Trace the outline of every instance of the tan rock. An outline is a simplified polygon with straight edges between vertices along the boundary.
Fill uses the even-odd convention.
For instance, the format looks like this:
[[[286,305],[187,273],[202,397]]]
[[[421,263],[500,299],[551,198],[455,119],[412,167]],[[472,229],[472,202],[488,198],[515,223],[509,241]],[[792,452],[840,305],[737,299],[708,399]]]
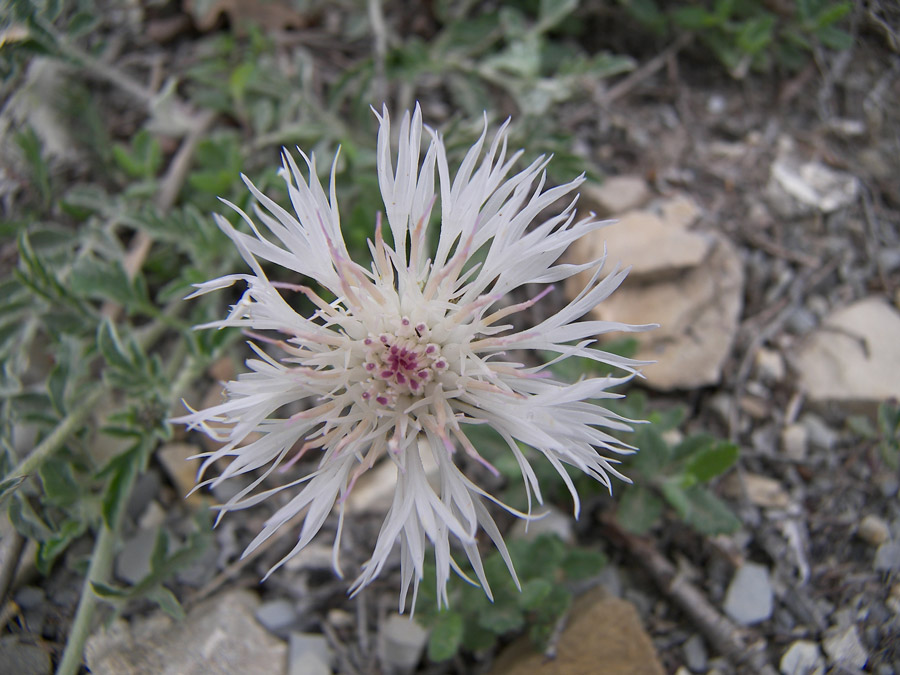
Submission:
[[[741,499],[745,493],[748,499],[754,504],[762,507],[783,509],[788,507],[790,503],[790,497],[780,482],[769,477],[744,471],[742,477],[732,473],[722,481],[722,490],[725,495],[733,499]]]
[[[582,186],[581,190],[583,202],[582,207],[592,210],[602,217],[620,214],[643,205],[650,198],[650,190],[645,180],[641,176],[627,175],[606,177],[601,184],[587,183]]]
[[[838,402],[873,409],[878,403],[892,397],[900,399],[900,314],[880,298],[871,297],[835,311],[825,319],[822,327],[811,334],[800,346],[794,363],[800,379],[800,385],[812,403]]]
[[[131,624],[119,618],[108,629],[102,629],[88,640],[85,651],[88,668],[93,675],[143,675],[147,673],[162,675],[206,675],[210,673],[253,675],[268,675],[286,672],[286,644],[270,634],[255,620],[254,613],[259,604],[258,596],[245,590],[234,590],[211,598],[191,609],[183,621],[177,622],[159,612],[148,617],[135,619]]]
[[[606,596],[602,589],[595,589],[576,600],[570,619],[558,642],[556,658],[549,661],[540,653],[535,651],[527,636],[516,641],[502,651],[489,672],[493,675],[592,675],[600,672],[621,675],[663,675],[664,671],[658,659],[652,641],[643,628],[635,607],[625,600]]]
[[[608,252],[610,261],[631,266],[631,279],[645,282],[672,277],[703,262],[715,241],[710,235],[688,231],[677,225],[670,224],[654,212],[641,210],[627,212],[614,224],[591,233],[580,241],[575,256],[579,263],[602,257],[605,248]],[[590,274],[586,273],[576,278],[577,289],[569,287],[577,293],[589,279]],[[676,216],[677,222],[681,222],[681,216]]]
[[[179,497],[184,497],[188,503],[194,506],[202,505],[204,498],[199,491],[189,495],[196,483],[196,479],[201,460],[190,460],[189,458],[202,452],[202,449],[195,445],[187,443],[168,443],[158,450],[157,457],[166,473],[174,484]]]
[[[718,234],[709,234],[714,244],[705,260],[674,279],[658,283],[639,283],[638,279],[629,277],[619,289],[593,311],[595,318],[639,324],[652,322],[660,324],[660,329],[633,335],[639,342],[637,358],[657,362],[643,369],[648,386],[664,391],[712,385],[719,381],[723,363],[730,353],[737,328],[742,305],[743,287],[743,269],[735,248],[728,240]]]

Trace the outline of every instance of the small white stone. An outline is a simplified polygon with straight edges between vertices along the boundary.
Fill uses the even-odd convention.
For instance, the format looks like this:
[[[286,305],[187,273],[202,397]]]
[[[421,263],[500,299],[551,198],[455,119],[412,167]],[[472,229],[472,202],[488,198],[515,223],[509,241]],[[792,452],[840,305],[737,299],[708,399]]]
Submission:
[[[824,671],[825,663],[817,643],[805,640],[798,640],[793,643],[783,655],[779,665],[781,675],[821,675]]]
[[[331,675],[332,671],[333,654],[325,636],[320,634],[311,634],[292,632],[289,637],[288,675]]]
[[[411,673],[421,659],[428,639],[428,631],[407,616],[393,614],[380,626],[379,635],[379,653],[382,665],[388,672]]]
[[[879,546],[889,539],[890,535],[890,531],[887,523],[879,517],[873,514],[867,514],[860,522],[857,531],[857,536],[867,543],[873,546]]]
[[[590,208],[597,212],[599,216],[617,215],[641,206],[646,202],[650,195],[650,190],[645,180],[639,176],[623,175],[606,177],[600,185],[590,184],[581,187],[584,197]]]
[[[759,377],[764,381],[769,383],[773,382],[777,382],[783,379],[785,375],[785,363],[780,353],[773,350],[762,348],[756,353],[756,367]]]
[[[752,625],[766,620],[771,616],[773,609],[773,592],[768,569],[764,566],[753,563],[746,563],[738,569],[729,586],[726,595],[724,605],[725,613],[740,625]]]
[[[571,512],[565,512],[553,506],[549,506],[542,510],[548,514],[538,520],[530,521],[517,519],[511,530],[511,539],[533,540],[543,534],[557,535],[564,542],[570,544],[574,543],[574,520]]]
[[[287,637],[298,618],[295,606],[292,602],[282,599],[265,602],[256,610],[255,614],[257,621],[273,634],[282,637]]]
[[[854,625],[833,634],[824,641],[823,646],[831,664],[857,669],[862,669],[867,663],[868,655],[859,638],[858,631]]]
[[[801,423],[794,423],[784,428],[781,435],[781,443],[784,454],[790,459],[796,461],[802,461],[807,457],[808,441],[808,431]]]

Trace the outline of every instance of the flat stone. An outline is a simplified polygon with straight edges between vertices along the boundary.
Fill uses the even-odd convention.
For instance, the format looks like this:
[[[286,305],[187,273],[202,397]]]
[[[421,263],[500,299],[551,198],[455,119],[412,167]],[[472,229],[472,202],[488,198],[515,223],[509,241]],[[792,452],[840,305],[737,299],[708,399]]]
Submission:
[[[682,225],[683,216],[676,215],[673,222],[667,222],[657,213],[647,210],[625,212],[613,225],[593,231],[577,242],[575,256],[580,263],[601,257],[606,247],[609,261],[631,266],[630,275],[636,280],[647,281],[666,278],[702,263],[707,256],[714,242],[711,234],[689,231]],[[576,277],[570,289],[577,293],[589,279],[590,274],[586,272]]]
[[[782,675],[823,675],[825,667],[825,662],[818,645],[813,642],[805,640],[798,640],[791,644],[782,657],[778,667]]]
[[[298,617],[294,603],[284,599],[279,599],[263,603],[255,612],[256,619],[270,632],[281,638],[287,638],[297,621]]]
[[[869,411],[879,403],[892,397],[900,399],[900,379],[897,375],[900,364],[900,314],[880,298],[871,297],[835,311],[825,319],[823,326],[808,336],[796,353],[796,367],[802,388],[811,402],[854,404]]]
[[[724,612],[740,625],[748,626],[767,620],[771,616],[773,609],[773,590],[770,579],[768,568],[758,564],[748,562],[739,568],[735,574],[727,590],[724,605]]]
[[[160,612],[128,623],[119,618],[107,629],[102,629],[90,637],[84,650],[88,668],[93,675],[207,675],[214,673],[225,675],[268,675],[285,672],[287,647],[284,642],[270,635],[257,622],[253,615],[260,602],[255,594],[244,590],[233,590],[210,598],[191,609],[183,621],[177,622]]]
[[[706,671],[708,657],[707,650],[702,637],[696,634],[687,639],[682,646],[686,664],[692,672],[699,673]]]
[[[334,657],[326,636],[320,634],[291,632],[289,640],[288,675],[331,675]]]
[[[865,667],[868,660],[868,654],[860,641],[858,632],[855,625],[834,632],[824,640],[823,647],[830,664],[859,670]]]
[[[20,675],[49,675],[52,671],[52,667],[48,649],[44,648],[37,644],[24,641],[17,635],[8,635],[0,638],[0,670],[5,673]]]
[[[430,633],[410,617],[392,613],[379,627],[378,642],[379,657],[382,665],[387,672],[393,672],[402,674],[413,672],[423,655]]]
[[[600,588],[594,590],[576,599],[568,622],[559,639],[556,658],[549,661],[540,653],[536,651],[527,637],[520,638],[502,650],[489,672],[493,675],[581,675],[601,672],[619,675],[663,675],[664,671],[659,661],[651,639],[642,627],[637,611],[632,604],[622,599],[607,597]]]
[[[642,383],[655,389],[666,391],[694,388],[716,384],[720,381],[722,365],[730,353],[737,330],[743,295],[743,271],[740,259],[733,245],[723,236],[710,233],[714,245],[704,262],[665,282],[641,284],[630,277],[615,292],[592,311],[593,318],[639,324],[652,322],[660,324],[660,328],[647,332],[630,334],[640,345],[635,358],[657,362],[642,369],[646,379]],[[616,250],[611,248],[611,256],[616,259]]]
[[[650,189],[643,177],[632,175],[606,177],[601,184],[587,183],[581,187],[582,201],[581,207],[592,210],[602,217],[621,214],[629,210],[642,206],[650,198]]]
[[[195,507],[203,504],[204,499],[200,491],[189,494],[196,484],[197,472],[200,465],[200,460],[189,460],[190,457],[200,454],[203,450],[196,445],[185,443],[168,443],[160,448],[157,453],[157,457],[168,476],[174,484],[179,497],[185,498],[188,504]]]
[[[867,543],[873,546],[879,546],[887,541],[890,537],[890,530],[888,524],[881,518],[873,514],[868,514],[861,520],[857,529],[857,536]]]

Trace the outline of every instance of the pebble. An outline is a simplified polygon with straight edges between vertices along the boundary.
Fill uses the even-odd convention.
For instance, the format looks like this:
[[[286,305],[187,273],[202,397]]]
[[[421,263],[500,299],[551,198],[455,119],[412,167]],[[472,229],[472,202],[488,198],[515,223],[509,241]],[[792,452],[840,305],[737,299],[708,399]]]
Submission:
[[[783,379],[785,375],[785,364],[780,352],[768,349],[762,348],[757,351],[756,358],[756,369],[759,376],[766,383],[777,382]]]
[[[174,485],[179,497],[185,499],[187,503],[193,506],[199,506],[203,504],[203,498],[200,492],[190,492],[195,486],[200,459],[189,460],[188,458],[198,455],[203,451],[200,447],[186,443],[168,443],[157,451],[156,456],[168,476]]]
[[[650,198],[650,190],[645,180],[640,176],[626,175],[606,177],[600,185],[588,184],[582,188],[585,200],[589,202],[591,208],[595,210],[600,217],[620,214],[640,206]]]
[[[279,637],[287,638],[298,618],[294,603],[284,599],[265,602],[255,611],[256,620],[271,633]]]
[[[839,434],[825,423],[820,416],[811,413],[807,413],[801,418],[800,422],[806,429],[811,447],[819,450],[830,451],[835,448],[839,440]]]
[[[857,531],[857,536],[867,543],[873,546],[879,546],[890,538],[890,532],[888,524],[881,518],[873,514],[867,514],[860,522]]]
[[[333,654],[325,636],[317,633],[303,633],[291,632],[289,638],[288,663],[288,675],[332,675]]]
[[[737,570],[727,590],[724,605],[724,612],[740,625],[749,626],[766,620],[772,615],[773,607],[773,590],[768,570],[765,566],[748,562]]]
[[[686,664],[691,671],[695,673],[701,673],[706,671],[708,656],[706,647],[703,640],[699,635],[695,634],[688,639],[682,646]]]
[[[791,644],[782,657],[778,667],[783,675],[821,675],[824,671],[825,663],[818,645],[813,642],[805,640],[798,640]]]
[[[790,459],[794,461],[801,461],[805,460],[807,455],[809,438],[807,429],[801,423],[795,423],[789,425],[783,429],[781,436],[781,444],[784,454]]]
[[[860,669],[864,668],[868,660],[868,654],[860,641],[858,631],[854,625],[833,634],[825,639],[823,646],[825,652],[831,664],[849,668]]]
[[[574,527],[574,520],[571,512],[566,512],[551,505],[544,508],[546,515],[539,519],[530,522],[522,519],[517,519],[511,530],[510,538],[531,541],[544,534],[556,535],[564,542],[571,545],[575,542]]]
[[[380,627],[378,640],[379,654],[383,666],[387,672],[412,673],[421,659],[428,639],[428,631],[408,617],[393,613]]]
[[[880,571],[891,571],[900,569],[900,543],[886,541],[879,546],[876,552],[874,563],[875,570]]]

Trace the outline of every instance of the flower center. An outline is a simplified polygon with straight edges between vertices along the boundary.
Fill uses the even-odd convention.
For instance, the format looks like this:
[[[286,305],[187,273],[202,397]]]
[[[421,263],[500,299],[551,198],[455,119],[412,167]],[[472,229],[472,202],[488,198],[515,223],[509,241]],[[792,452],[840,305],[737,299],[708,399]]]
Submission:
[[[393,407],[399,396],[421,396],[436,374],[446,370],[449,363],[442,357],[439,345],[429,341],[430,331],[424,322],[413,325],[408,317],[403,317],[394,333],[371,334],[363,340],[365,355],[364,369],[369,375],[364,384],[363,399],[385,407]]]

